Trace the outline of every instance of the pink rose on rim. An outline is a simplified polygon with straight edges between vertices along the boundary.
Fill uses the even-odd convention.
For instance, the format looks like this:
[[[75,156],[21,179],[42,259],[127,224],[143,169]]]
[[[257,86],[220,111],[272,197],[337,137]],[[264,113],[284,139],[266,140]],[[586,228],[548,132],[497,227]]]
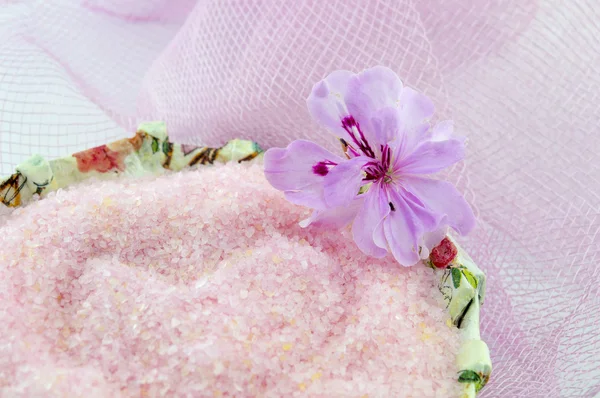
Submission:
[[[293,141],[286,149],[274,148],[265,153],[265,176],[276,189],[283,190],[288,201],[315,209],[311,217],[300,224],[304,227],[313,224],[342,227],[351,222],[354,241],[365,254],[380,258],[391,252],[400,265],[409,266],[428,256],[431,249],[443,239],[449,226],[464,236],[475,226],[475,219],[471,208],[451,183],[425,176],[438,172],[459,161],[464,157],[464,139],[453,135],[452,121],[443,121],[431,127],[429,120],[434,112],[434,106],[428,97],[404,86],[397,75],[390,69],[378,66],[356,74],[346,71],[335,71],[314,86],[307,101],[309,110],[314,119],[325,126],[341,140],[345,157],[338,156],[310,141],[301,140]]]

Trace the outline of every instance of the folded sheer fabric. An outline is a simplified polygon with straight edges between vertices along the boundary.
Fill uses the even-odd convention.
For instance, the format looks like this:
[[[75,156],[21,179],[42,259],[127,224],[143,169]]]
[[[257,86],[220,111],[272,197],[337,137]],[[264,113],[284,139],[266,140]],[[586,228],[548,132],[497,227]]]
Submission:
[[[295,138],[310,138],[335,150],[338,144],[311,122],[304,102],[312,84],[334,69],[358,70],[378,64],[389,66],[403,77],[405,84],[427,92],[434,99],[440,118],[453,117],[457,131],[469,137],[468,158],[449,175],[478,211],[479,228],[462,242],[488,275],[488,291],[482,319],[483,338],[490,345],[495,371],[482,397],[588,397],[600,393],[600,268],[596,265],[600,257],[600,164],[597,160],[600,80],[596,65],[600,64],[600,10],[593,1],[453,0],[335,0],[331,1],[223,0],[52,0],[44,1],[0,1],[0,173],[9,174],[16,164],[35,152],[51,158],[131,135],[140,120],[165,119],[174,142],[215,145],[236,137],[255,140],[265,147],[285,145]]]

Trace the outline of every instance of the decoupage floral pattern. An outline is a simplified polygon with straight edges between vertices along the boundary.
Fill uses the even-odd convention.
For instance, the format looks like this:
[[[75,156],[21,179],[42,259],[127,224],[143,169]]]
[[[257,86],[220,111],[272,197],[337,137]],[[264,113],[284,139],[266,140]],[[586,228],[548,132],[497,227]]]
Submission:
[[[479,312],[485,298],[485,275],[457,242],[448,237],[443,240],[452,245],[454,255],[451,260],[440,267],[436,255],[436,249],[432,250],[430,257],[424,263],[435,270],[439,275],[438,288],[447,305],[451,324],[461,330],[462,345],[457,362],[458,370],[458,381],[464,385],[464,397],[473,397],[485,386],[491,375],[492,365],[488,347],[481,339],[479,327]],[[447,245],[444,241],[442,245]]]
[[[10,207],[16,207],[30,199],[36,194],[42,196],[57,189],[92,177],[100,179],[112,178],[121,174],[137,175],[162,173],[166,170],[177,171],[189,166],[211,164],[217,162],[237,161],[241,162],[251,160],[263,151],[254,141],[234,140],[219,148],[211,148],[176,144],[169,141],[165,124],[161,122],[141,124],[134,137],[121,140],[76,153],[66,157],[48,161],[39,156],[34,156],[18,166],[16,172],[3,180],[0,184],[0,198],[3,204]]]

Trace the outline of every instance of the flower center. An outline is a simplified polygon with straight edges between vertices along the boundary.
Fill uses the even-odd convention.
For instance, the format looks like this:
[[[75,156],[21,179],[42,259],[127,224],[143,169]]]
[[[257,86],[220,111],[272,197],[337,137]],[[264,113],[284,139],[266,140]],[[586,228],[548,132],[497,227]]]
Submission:
[[[363,168],[363,170],[365,173],[364,181],[381,181],[384,183],[388,184],[393,182],[394,171],[391,167],[391,148],[386,144],[385,146],[381,146],[381,160],[377,159],[367,163]]]

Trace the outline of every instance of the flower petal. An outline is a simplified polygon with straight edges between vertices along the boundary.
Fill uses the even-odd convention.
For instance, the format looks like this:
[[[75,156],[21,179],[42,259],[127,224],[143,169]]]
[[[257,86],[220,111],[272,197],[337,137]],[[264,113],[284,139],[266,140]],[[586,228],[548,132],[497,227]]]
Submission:
[[[302,220],[299,225],[303,228],[305,228],[311,225],[329,228],[339,229],[349,224],[356,216],[359,210],[363,206],[364,199],[358,196],[349,206],[341,206],[324,210],[315,210],[308,219]]]
[[[445,215],[447,224],[463,236],[467,234],[475,227],[475,217],[470,206],[463,197],[452,184],[446,181],[437,180],[413,176],[405,176],[404,181],[405,188],[417,197],[429,209],[441,215]]]
[[[438,214],[426,208],[418,198],[403,188],[396,191],[389,191],[390,207],[394,209],[390,214],[389,219],[384,220],[384,235],[390,249],[398,261],[404,265],[412,265],[420,259],[427,258],[432,247],[430,242],[439,243],[443,237],[438,238],[439,232],[446,229],[440,226],[447,216]],[[404,231],[404,238],[394,235],[397,230]],[[418,259],[415,259],[415,252]]]
[[[349,87],[345,99],[349,107],[351,103],[355,106],[359,104],[361,108],[367,108],[373,112],[386,107],[396,107],[397,103],[401,98],[403,90],[403,86],[402,82],[395,72],[386,67],[381,66],[377,66],[372,68],[367,69],[351,78],[349,82]]]
[[[338,137],[349,140],[350,138],[342,126],[341,120],[345,117],[349,115],[344,99],[348,90],[348,86],[350,79],[355,75],[351,72],[343,70],[339,70],[331,73],[323,80],[314,85],[310,94],[307,100],[308,109],[313,119],[327,128]]]
[[[413,215],[416,227],[423,233],[432,231],[438,228],[443,220],[445,220],[445,215],[437,213],[427,208],[421,200],[412,193],[401,187],[397,192],[405,201],[410,210]]]
[[[390,210],[385,193],[381,188],[380,184],[374,183],[365,194],[360,196],[364,196],[364,202],[356,217],[352,226],[352,232],[354,240],[361,251],[366,254],[378,258],[383,258],[387,253],[387,245],[385,244],[378,246],[374,240],[375,235],[382,230],[382,220],[389,214]]]
[[[417,146],[409,155],[402,159],[398,159],[394,165],[394,168],[404,174],[430,174],[438,172],[455,163],[463,159],[465,150],[464,145],[461,141],[452,139],[444,141],[426,141]]]
[[[360,156],[342,162],[331,169],[324,179],[324,195],[325,203],[330,207],[344,206],[349,204],[357,197],[360,187],[364,185],[363,178],[363,174],[361,169],[370,159],[364,156]]]
[[[420,260],[419,251],[419,244],[422,235],[422,231],[415,216],[406,202],[397,191],[390,190],[389,195],[390,203],[392,203],[393,209],[383,221],[383,231],[390,250],[396,260],[403,266],[412,266]]]
[[[452,120],[445,120],[436,124],[433,128],[431,133],[430,140],[435,142],[449,140],[457,140],[464,144],[466,140],[466,137],[454,135],[454,128]]]
[[[300,191],[284,191],[285,198],[290,202],[299,205],[305,206],[314,209],[326,209],[327,206],[324,200],[323,187],[323,183],[316,183],[304,188]]]
[[[288,199],[294,203],[316,208],[324,208],[323,188],[324,178],[322,170],[314,167],[321,162],[327,161],[337,164],[345,161],[316,144],[309,141],[298,140],[293,142],[286,148],[271,148],[265,154],[264,159],[265,175],[270,184],[277,189],[285,191]]]
[[[377,144],[378,150],[380,145],[385,145],[400,138],[400,134],[402,127],[400,119],[400,114],[397,108],[387,107],[379,110],[372,115],[371,120],[371,124],[374,138]]]
[[[433,115],[435,108],[431,100],[425,95],[409,87],[404,87],[399,98],[399,104],[401,113],[401,117],[406,127],[411,130],[418,126],[427,122]]]
[[[323,175],[314,172],[313,167],[322,161],[330,161],[336,163],[340,163],[345,160],[335,155],[318,145],[312,142],[303,140],[296,140],[290,144],[287,148],[271,148],[265,154],[264,159],[265,175],[267,179],[276,189],[283,190],[299,190],[316,182],[323,180]]]
[[[374,230],[372,235],[373,237],[373,243],[378,247],[386,250],[386,252],[389,252],[389,246],[386,239],[383,226],[384,218],[377,225]],[[389,209],[389,204],[388,207]]]
[[[430,128],[429,119],[433,116],[434,110],[434,105],[428,97],[408,87],[404,87],[401,94],[399,102],[400,118],[402,122],[403,132],[405,136],[403,145],[398,156],[403,157],[408,154],[423,141],[429,138],[427,132]]]
[[[428,257],[431,249],[437,245],[446,235],[447,231],[447,216],[443,214],[433,212],[433,210],[426,208],[424,204],[412,193],[403,188],[399,191],[414,215],[419,230],[418,237],[418,244],[419,248],[418,252],[421,259],[424,259]]]
[[[349,114],[353,116],[360,126],[368,142],[374,149],[378,149],[379,145],[385,145],[388,141],[380,141],[374,132],[374,127],[372,123],[372,117],[379,111],[384,108],[396,108],[401,94],[403,85],[400,79],[391,69],[382,66],[378,66],[366,70],[352,77],[349,81],[349,88],[344,98]]]

